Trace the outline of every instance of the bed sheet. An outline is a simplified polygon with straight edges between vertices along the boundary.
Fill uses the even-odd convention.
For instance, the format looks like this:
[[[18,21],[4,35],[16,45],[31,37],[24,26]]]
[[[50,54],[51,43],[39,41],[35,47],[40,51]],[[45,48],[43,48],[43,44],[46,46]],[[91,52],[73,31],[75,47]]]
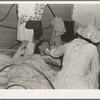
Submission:
[[[14,55],[17,50],[15,49],[0,49],[0,53],[3,54],[5,54],[11,57]]]

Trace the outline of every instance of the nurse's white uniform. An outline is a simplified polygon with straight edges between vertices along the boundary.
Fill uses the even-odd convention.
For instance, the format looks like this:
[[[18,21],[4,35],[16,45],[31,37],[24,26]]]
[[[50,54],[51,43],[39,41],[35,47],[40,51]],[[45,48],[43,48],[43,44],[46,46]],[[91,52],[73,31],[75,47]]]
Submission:
[[[62,69],[58,72],[57,76],[56,76],[53,84],[56,89],[97,89],[98,87],[98,74],[100,69],[99,62],[99,58],[96,46],[92,45],[94,44],[89,43],[82,39],[77,39],[73,40],[73,41],[69,43],[59,47],[59,48],[51,50],[51,55],[54,57],[58,57],[64,54],[62,66]]]

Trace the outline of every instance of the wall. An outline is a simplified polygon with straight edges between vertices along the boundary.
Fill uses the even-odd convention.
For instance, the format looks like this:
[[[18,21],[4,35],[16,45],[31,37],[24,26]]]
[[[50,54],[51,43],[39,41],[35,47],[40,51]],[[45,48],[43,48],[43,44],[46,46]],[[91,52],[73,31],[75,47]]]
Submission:
[[[68,4],[49,4],[49,5],[54,13],[56,17],[57,16],[61,18],[64,20],[71,20],[71,13],[72,7],[71,9],[72,5]],[[48,7],[46,7],[44,12],[43,19],[43,28],[44,28],[50,25],[50,23],[53,19],[54,17]],[[52,33],[52,28],[47,29],[49,30],[44,31],[44,33],[43,38],[46,39],[50,39],[50,37]]]
[[[7,28],[2,27],[1,24],[4,25],[11,27],[18,28],[16,27],[17,25],[17,19],[15,9],[16,11],[16,6],[14,6],[8,16],[4,21],[0,22],[0,48],[8,48],[15,44],[16,42],[17,44],[16,37],[16,30],[14,30]],[[7,4],[0,4],[0,20],[4,18],[11,6],[9,3],[9,5]]]
[[[0,22],[0,48],[8,48],[12,46],[17,43],[19,42],[16,40],[16,34],[17,36],[16,32],[18,31],[11,29],[2,27],[1,24],[9,26],[17,29],[17,19],[16,10],[16,6],[14,6],[11,11],[9,15],[8,16],[4,21]],[[68,4],[50,4],[50,6],[55,14],[56,16],[60,17],[64,20],[71,20],[71,17],[72,5]],[[44,12],[43,17],[42,23],[43,25],[43,29],[48,26],[49,26],[52,19],[54,18],[48,7],[46,7]],[[4,18],[10,8],[12,4],[0,4],[0,19]],[[44,36],[43,34],[42,39],[47,39],[49,40],[52,33],[52,28],[50,28],[44,31]]]

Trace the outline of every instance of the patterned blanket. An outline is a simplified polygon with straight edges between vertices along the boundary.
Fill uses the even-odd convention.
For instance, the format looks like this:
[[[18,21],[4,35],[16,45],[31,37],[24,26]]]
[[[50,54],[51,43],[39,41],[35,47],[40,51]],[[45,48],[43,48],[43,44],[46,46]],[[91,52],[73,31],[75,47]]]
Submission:
[[[0,88],[2,89],[6,89],[4,88],[9,89],[50,89],[54,88],[53,86],[53,82],[54,78],[58,71],[58,69],[52,69],[51,66],[50,66],[46,63],[45,62],[40,56],[33,57],[32,59],[28,59],[27,61],[22,63],[23,62],[19,62],[15,63],[12,58],[6,55],[2,54],[0,54],[0,69],[4,68],[6,66],[7,68],[6,68],[0,72]],[[7,65],[11,65],[8,67],[7,66]]]

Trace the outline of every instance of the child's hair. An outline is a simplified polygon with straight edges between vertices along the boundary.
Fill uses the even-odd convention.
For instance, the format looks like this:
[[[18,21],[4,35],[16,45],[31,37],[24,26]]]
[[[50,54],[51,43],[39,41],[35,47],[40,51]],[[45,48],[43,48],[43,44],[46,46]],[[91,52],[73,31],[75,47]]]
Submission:
[[[49,43],[50,46],[50,42],[47,40],[41,40],[40,42],[36,44],[34,52],[36,54],[40,54],[39,46],[44,42],[45,42],[45,41]]]

